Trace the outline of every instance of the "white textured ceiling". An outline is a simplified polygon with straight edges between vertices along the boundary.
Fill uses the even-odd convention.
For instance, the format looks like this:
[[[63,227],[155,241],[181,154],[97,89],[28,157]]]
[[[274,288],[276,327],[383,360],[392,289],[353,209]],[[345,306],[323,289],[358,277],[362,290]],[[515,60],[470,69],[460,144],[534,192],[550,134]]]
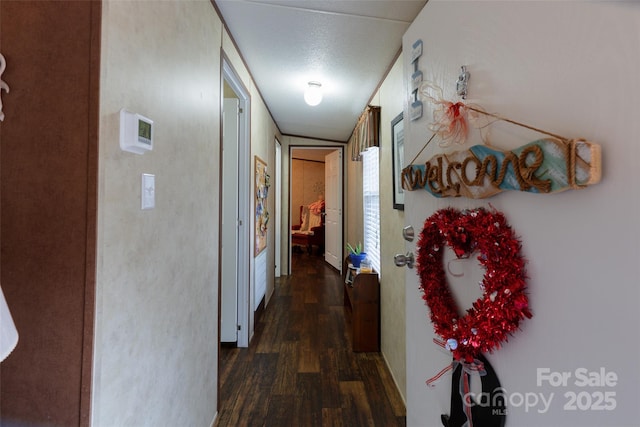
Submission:
[[[272,116],[283,134],[345,142],[349,139],[358,118],[400,50],[402,35],[426,3],[426,0],[354,0],[295,1],[283,0],[215,0],[215,4],[238,47]],[[320,105],[312,107],[305,104],[303,94],[309,80],[322,82],[324,98]]]

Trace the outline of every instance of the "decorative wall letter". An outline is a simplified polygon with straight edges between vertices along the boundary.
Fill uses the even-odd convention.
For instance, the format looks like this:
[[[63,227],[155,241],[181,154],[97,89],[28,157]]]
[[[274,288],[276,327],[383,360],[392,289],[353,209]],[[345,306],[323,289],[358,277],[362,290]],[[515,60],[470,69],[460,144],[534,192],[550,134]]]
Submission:
[[[566,142],[548,138],[535,141],[510,151],[496,150],[483,145],[475,145],[468,150],[436,155],[423,165],[410,165],[402,171],[402,185],[405,190],[412,191],[419,188],[423,188],[436,197],[451,197],[486,198],[506,190],[516,190],[535,193],[552,193],[572,189],[579,189],[599,182],[601,177],[601,157],[599,145],[580,140]]]

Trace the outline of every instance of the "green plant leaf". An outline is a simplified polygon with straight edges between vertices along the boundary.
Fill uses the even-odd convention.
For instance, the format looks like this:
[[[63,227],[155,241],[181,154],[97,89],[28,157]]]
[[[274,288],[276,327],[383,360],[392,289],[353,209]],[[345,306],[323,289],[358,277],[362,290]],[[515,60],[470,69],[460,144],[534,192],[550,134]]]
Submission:
[[[347,248],[349,252],[353,254],[358,255],[362,252],[362,243],[360,242],[356,245],[355,249],[350,243],[347,243]]]

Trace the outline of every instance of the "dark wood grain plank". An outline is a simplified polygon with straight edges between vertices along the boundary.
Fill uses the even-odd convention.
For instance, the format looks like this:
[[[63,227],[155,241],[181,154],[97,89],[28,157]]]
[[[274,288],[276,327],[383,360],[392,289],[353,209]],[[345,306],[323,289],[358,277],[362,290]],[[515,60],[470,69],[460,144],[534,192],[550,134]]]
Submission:
[[[297,356],[298,348],[297,343],[287,342],[280,345],[280,357],[278,365],[276,369],[276,377],[271,392],[274,395],[293,395],[296,384],[296,375],[298,371],[298,354]]]
[[[343,288],[341,278],[321,257],[305,254],[294,255],[292,275],[276,279],[275,293],[256,324],[254,337],[249,348],[222,348],[220,356],[220,404],[217,426],[402,426],[406,425],[404,405],[382,355],[378,353],[353,353],[348,312],[343,305]]]
[[[384,386],[385,392],[389,400],[393,413],[397,417],[406,417],[406,407],[395,382],[383,358],[376,358],[375,360],[378,374]]]
[[[322,391],[319,386],[321,377],[320,373],[300,373],[298,376],[296,392],[296,406],[293,425],[304,426],[321,426],[322,422]]]
[[[375,424],[365,389],[364,384],[360,381],[345,381],[340,383],[340,394],[342,401],[343,414],[347,425],[354,426],[375,426]]]

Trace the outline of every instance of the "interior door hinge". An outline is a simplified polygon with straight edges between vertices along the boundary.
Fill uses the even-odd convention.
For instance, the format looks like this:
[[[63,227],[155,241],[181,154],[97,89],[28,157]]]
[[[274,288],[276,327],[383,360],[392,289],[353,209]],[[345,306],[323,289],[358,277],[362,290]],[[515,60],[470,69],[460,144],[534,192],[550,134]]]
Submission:
[[[240,331],[241,331],[241,325],[238,324],[237,326],[237,330]]]

